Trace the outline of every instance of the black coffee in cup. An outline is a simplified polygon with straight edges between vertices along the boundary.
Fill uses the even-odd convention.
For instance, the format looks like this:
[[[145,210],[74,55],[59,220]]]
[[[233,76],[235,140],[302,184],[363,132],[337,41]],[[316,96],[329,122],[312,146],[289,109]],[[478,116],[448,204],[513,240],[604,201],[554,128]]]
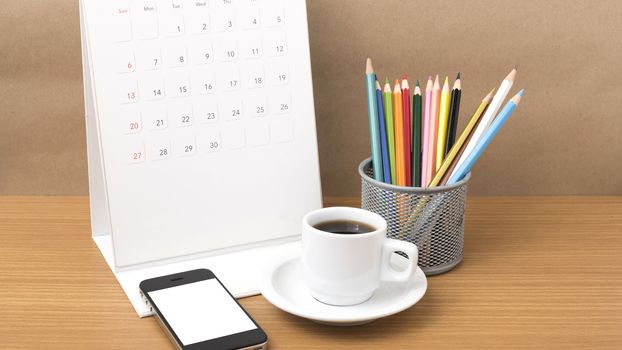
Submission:
[[[335,221],[330,221],[319,223],[313,226],[315,228],[322,231],[327,232],[338,234],[356,234],[367,233],[372,232],[377,230],[374,227],[365,223],[355,221],[345,220],[333,220]]]

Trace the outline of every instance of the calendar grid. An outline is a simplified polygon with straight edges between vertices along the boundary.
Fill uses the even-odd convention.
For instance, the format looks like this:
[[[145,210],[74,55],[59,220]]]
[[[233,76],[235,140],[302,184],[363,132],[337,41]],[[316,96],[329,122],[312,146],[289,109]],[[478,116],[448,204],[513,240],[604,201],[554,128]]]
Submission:
[[[115,43],[116,57],[114,72],[117,77],[120,109],[118,121],[120,131],[127,136],[126,162],[130,164],[210,153],[294,141],[294,125],[290,115],[294,110],[289,84],[290,76],[289,65],[278,59],[288,56],[287,35],[277,30],[285,24],[285,18],[282,7],[264,6],[258,1],[248,1],[246,6],[235,6],[233,1],[221,0],[217,1],[143,1],[114,3],[112,9],[115,26],[111,39]],[[167,137],[166,131],[175,128],[187,128],[194,130],[181,137]],[[282,87],[281,91],[268,93],[265,86]],[[201,96],[200,100],[188,101],[189,96]],[[243,120],[254,121],[241,125],[234,124]],[[237,39],[238,32],[243,32],[243,39]],[[161,101],[167,101],[167,107],[159,105]]]

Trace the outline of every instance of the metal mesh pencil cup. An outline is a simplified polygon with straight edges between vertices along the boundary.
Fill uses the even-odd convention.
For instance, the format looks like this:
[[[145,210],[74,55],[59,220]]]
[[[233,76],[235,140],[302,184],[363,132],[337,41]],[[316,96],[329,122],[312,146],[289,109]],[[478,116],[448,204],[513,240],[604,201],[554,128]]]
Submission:
[[[470,173],[461,181],[453,185],[428,188],[421,188],[398,186],[385,183],[373,179],[373,173],[370,157],[359,164],[359,172],[362,184],[361,199],[361,208],[380,214],[387,222],[387,237],[403,240],[416,244],[419,250],[419,256],[418,265],[426,275],[434,275],[449,271],[460,263],[463,257],[464,249],[464,221],[466,204],[467,184],[470,178]]]

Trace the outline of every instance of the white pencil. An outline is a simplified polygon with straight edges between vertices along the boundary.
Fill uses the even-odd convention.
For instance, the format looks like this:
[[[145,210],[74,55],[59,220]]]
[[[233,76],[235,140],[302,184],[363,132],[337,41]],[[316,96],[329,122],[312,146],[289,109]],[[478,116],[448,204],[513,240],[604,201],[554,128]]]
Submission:
[[[479,123],[465,149],[457,163],[453,171],[450,175],[450,177],[456,175],[457,171],[469,156],[485,131],[492,122],[497,113],[501,107],[503,102],[507,96],[514,82],[517,72],[517,67],[514,67],[502,82],[486,111]]]
[[[477,145],[474,147],[473,151],[470,155],[464,162],[462,166],[457,170],[456,174],[449,178],[447,182],[448,185],[454,184],[466,176],[476,162],[486,149],[491,142],[495,137],[508,118],[510,117],[518,105],[525,90],[520,90],[505,106],[491,124],[489,128],[485,131]]]

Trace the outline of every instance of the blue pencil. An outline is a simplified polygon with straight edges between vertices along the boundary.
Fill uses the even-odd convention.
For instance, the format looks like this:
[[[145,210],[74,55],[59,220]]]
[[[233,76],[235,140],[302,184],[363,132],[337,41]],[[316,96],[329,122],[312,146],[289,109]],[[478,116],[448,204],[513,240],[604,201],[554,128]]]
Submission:
[[[448,180],[447,184],[453,184],[461,180],[470,171],[472,167],[493,139],[509,117],[514,111],[519,103],[525,89],[518,91],[518,93],[508,101],[502,110],[494,119],[488,128],[484,132],[482,136],[473,149],[466,157],[462,164]]]
[[[391,183],[391,178],[389,157],[387,137],[383,104],[383,99],[381,86],[376,79],[376,89],[377,103],[379,124],[380,140],[381,149],[384,180],[385,183]]]
[[[372,151],[372,164],[374,179],[379,181],[383,181],[382,161],[379,130],[377,100],[376,98],[375,85],[376,78],[373,69],[371,60],[368,56],[366,64],[366,87],[368,103],[369,131],[370,129],[370,140]]]

